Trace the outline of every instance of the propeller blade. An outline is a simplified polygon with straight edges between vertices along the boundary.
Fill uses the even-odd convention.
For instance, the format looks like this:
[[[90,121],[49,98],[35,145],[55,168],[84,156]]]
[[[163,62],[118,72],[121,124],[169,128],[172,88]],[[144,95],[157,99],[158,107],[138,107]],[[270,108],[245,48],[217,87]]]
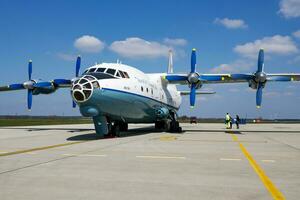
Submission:
[[[75,108],[76,106],[76,105],[75,101],[72,101],[72,107]]]
[[[196,84],[191,84],[190,100],[190,105],[192,109],[195,105],[196,95]]]
[[[194,49],[196,48],[192,49],[191,60],[191,73],[195,73],[196,69],[196,49]]]
[[[8,86],[9,88],[9,89],[13,90],[24,89],[24,88],[23,84],[12,84]]]
[[[50,82],[37,82],[39,83],[34,83],[33,86],[37,88],[51,87],[52,85],[52,83]]]
[[[27,104],[28,110],[31,110],[32,104],[32,90],[28,90],[27,99]]]
[[[31,80],[32,74],[32,60],[29,60],[28,67],[28,76],[29,80]]]
[[[260,108],[261,107],[262,99],[262,93],[263,87],[261,83],[259,83],[258,86],[256,94],[256,104],[257,108]]]
[[[82,57],[78,56],[76,62],[76,77],[80,76],[79,75],[79,73],[81,62],[81,58]]]
[[[260,49],[258,57],[258,68],[257,72],[262,72],[264,69],[264,50],[262,49]]]
[[[166,80],[171,81],[186,81],[188,79],[186,75],[166,75],[165,78]]]

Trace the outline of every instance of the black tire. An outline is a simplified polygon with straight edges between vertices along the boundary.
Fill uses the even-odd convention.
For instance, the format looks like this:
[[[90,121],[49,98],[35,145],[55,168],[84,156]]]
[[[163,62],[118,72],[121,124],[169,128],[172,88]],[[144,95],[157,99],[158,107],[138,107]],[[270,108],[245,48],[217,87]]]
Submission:
[[[122,122],[119,123],[120,131],[128,131],[128,123]]]
[[[160,130],[164,128],[164,121],[158,121],[156,122],[155,123],[155,129],[156,129]]]
[[[120,137],[120,128],[119,123],[118,125],[117,123],[113,125],[111,129],[111,135],[115,137]]]

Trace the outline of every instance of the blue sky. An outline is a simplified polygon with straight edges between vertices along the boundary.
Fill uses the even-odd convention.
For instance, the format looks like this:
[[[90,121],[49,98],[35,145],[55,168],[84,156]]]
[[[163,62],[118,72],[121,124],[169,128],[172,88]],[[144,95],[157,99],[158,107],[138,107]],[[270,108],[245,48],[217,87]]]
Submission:
[[[256,68],[256,59],[258,48],[264,47],[266,56],[265,65],[265,70],[270,73],[285,72],[293,72],[300,73],[300,0],[293,0],[237,1],[233,0],[221,1],[179,1],[139,0],[117,1],[113,0],[105,1],[17,1],[0,0],[0,66],[1,70],[0,79],[0,85],[16,82],[22,82],[27,79],[27,60],[32,59],[34,68],[33,77],[48,80],[55,78],[72,78],[74,74],[75,63],[73,58],[78,54],[82,55],[82,69],[98,62],[115,62],[118,58],[124,63],[134,66],[145,72],[165,72],[167,68],[167,49],[171,47],[174,51],[174,64],[175,72],[188,72],[190,67],[190,52],[192,48],[197,48],[197,68],[200,73],[217,73],[254,72]],[[188,101],[185,97],[179,114],[205,117],[221,117],[227,112],[249,117],[286,118],[300,118],[300,83],[268,83],[265,89],[262,108],[258,111],[255,106],[255,91],[250,90],[247,84],[213,85],[206,85],[202,88],[215,90],[217,94],[198,98],[196,108],[190,110]],[[72,109],[70,95],[68,89],[63,89],[49,96],[34,96],[33,108],[31,112],[26,111],[26,91],[1,93],[0,114],[65,115],[79,115],[78,109]]]

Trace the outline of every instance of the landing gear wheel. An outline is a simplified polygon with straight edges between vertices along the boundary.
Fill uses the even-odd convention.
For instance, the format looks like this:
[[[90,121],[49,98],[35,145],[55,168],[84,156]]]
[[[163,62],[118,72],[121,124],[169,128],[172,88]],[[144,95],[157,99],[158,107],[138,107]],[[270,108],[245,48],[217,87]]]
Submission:
[[[112,137],[120,137],[120,127],[118,123],[114,123],[116,124],[112,125],[111,132]]]
[[[155,129],[160,130],[164,128],[164,121],[159,121],[155,122]]]
[[[128,131],[128,123],[123,122],[119,122],[120,131]]]
[[[170,132],[173,133],[181,133],[182,132],[182,128],[180,126],[178,121],[172,120],[170,123]]]

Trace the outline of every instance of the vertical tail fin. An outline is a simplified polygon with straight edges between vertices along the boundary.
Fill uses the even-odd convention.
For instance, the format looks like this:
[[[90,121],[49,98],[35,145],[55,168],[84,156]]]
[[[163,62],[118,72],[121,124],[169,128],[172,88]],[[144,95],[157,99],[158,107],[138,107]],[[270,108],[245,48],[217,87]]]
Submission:
[[[166,72],[170,73],[173,73],[173,53],[171,49],[169,51],[169,56],[168,71]]]

